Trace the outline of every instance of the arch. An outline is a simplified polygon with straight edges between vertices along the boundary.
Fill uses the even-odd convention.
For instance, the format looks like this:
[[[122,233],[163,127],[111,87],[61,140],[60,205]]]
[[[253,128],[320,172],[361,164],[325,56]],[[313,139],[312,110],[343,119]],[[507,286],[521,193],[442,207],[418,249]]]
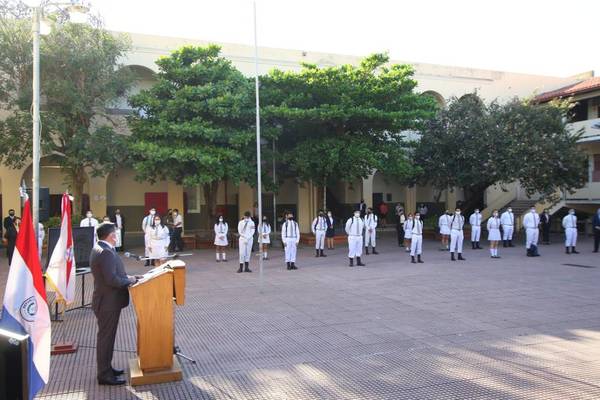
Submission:
[[[428,90],[424,92],[423,91],[422,95],[432,97],[440,108],[444,108],[446,105],[446,101],[444,97],[439,93],[433,90]]]
[[[151,88],[157,80],[156,76],[156,72],[149,68],[141,65],[132,64],[121,67],[130,71],[131,71],[134,76],[134,83],[130,90],[114,102],[113,106],[108,108],[109,113],[119,115],[127,115],[131,113],[132,109],[128,102],[128,97],[137,94],[141,91]]]

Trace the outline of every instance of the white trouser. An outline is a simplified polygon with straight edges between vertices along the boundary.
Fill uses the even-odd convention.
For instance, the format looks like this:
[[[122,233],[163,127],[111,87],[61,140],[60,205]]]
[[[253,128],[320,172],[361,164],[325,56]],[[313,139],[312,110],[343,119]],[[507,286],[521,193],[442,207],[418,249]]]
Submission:
[[[362,235],[358,235],[354,236],[348,236],[348,245],[349,249],[348,256],[350,258],[358,257],[361,257],[362,253],[362,249],[363,239]]]
[[[537,228],[527,228],[526,231],[526,249],[530,249],[531,245],[537,246],[538,242],[539,233],[539,229]]]
[[[480,241],[481,231],[481,227],[479,226],[472,226],[471,233],[471,242],[478,242]]]
[[[566,228],[565,231],[566,240],[565,241],[565,247],[574,247],[576,246],[577,238],[577,229],[575,228]]]
[[[296,262],[297,244],[296,238],[286,238],[285,240],[284,238],[285,248],[285,262]]]
[[[248,239],[241,237],[239,239],[239,262],[242,263],[248,262],[250,261],[253,242],[253,238]]]
[[[453,252],[462,253],[463,247],[464,234],[462,230],[451,229],[453,230],[451,230],[450,239],[451,237],[450,246],[450,252]]]
[[[422,254],[422,246],[423,236],[421,235],[414,234],[412,235],[411,248],[410,255],[413,256]]]
[[[145,247],[144,251],[144,255],[145,257],[149,257],[150,251],[149,253],[149,249],[150,245],[149,244],[150,240],[148,236],[149,235],[144,235],[144,247]]]
[[[370,233],[368,229],[366,229],[365,234],[365,247],[369,247],[369,243],[372,247],[376,247],[376,231],[374,228]]]
[[[315,249],[323,250],[324,248],[325,237],[326,231],[324,230],[316,230],[315,233]]]
[[[502,225],[502,227],[503,235],[502,240],[512,240],[513,234],[513,226],[511,225]]]

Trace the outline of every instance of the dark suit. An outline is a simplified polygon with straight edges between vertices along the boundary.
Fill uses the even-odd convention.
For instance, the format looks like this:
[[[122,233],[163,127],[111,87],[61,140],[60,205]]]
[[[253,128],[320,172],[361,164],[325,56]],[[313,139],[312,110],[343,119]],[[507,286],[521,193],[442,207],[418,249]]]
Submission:
[[[551,218],[549,214],[542,213],[541,215],[540,213],[540,220],[542,232],[542,239],[545,244],[549,244],[550,240],[550,234]]]
[[[128,287],[131,282],[125,271],[123,263],[112,247],[105,242],[99,241],[92,250],[90,256],[90,263],[94,281],[94,290],[92,302],[92,308],[97,319],[98,327],[96,351],[97,355],[97,379],[113,379],[111,362],[113,355],[114,345],[121,309],[129,305],[129,296]]]
[[[594,235],[594,252],[598,252],[600,245],[600,214],[596,213],[593,218],[592,223]]]
[[[117,247],[117,251],[123,251],[124,247],[125,227],[125,219],[122,214],[120,214],[122,227],[121,230],[121,247]],[[113,214],[110,218],[110,222],[111,222],[116,225],[117,225],[117,219],[115,214]]]

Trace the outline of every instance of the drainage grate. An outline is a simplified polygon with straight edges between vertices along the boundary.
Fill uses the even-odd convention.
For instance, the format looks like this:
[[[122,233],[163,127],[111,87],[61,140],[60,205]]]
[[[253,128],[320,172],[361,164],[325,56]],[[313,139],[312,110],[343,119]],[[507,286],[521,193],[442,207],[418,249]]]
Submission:
[[[584,265],[579,264],[575,264],[565,263],[566,264],[562,264],[562,265],[574,267],[585,268],[596,268],[596,266]]]

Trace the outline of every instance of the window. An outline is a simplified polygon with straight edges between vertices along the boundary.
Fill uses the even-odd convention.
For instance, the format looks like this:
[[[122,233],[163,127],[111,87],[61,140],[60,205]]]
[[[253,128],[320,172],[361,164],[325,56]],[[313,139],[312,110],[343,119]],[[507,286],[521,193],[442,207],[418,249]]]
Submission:
[[[594,154],[593,157],[593,163],[592,178],[592,182],[600,182],[600,154]]]
[[[199,185],[195,187],[184,187],[184,191],[185,197],[187,201],[187,213],[200,213],[201,207],[201,201],[200,190]]]

